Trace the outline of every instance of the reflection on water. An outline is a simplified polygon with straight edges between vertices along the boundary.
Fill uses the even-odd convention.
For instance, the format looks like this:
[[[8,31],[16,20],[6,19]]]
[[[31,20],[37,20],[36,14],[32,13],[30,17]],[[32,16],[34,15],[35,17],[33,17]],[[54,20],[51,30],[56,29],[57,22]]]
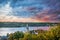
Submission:
[[[17,31],[23,31],[23,32],[27,31],[26,28],[27,27],[19,27],[15,28],[0,28],[0,36],[5,35],[8,33],[13,33]],[[50,28],[48,27],[29,27],[29,30],[35,30],[39,29],[48,30]]]

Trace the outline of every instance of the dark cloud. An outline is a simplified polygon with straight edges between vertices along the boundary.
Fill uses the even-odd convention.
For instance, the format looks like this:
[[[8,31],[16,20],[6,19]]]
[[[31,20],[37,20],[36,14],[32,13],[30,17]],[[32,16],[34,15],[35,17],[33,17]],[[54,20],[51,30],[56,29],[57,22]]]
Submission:
[[[51,21],[60,21],[60,11],[56,10],[53,10],[49,9],[51,10],[46,10],[36,14],[35,17],[36,19],[40,20]]]
[[[51,8],[57,10],[55,9],[60,9],[60,0],[44,0],[46,1],[42,1],[46,6],[51,7]]]

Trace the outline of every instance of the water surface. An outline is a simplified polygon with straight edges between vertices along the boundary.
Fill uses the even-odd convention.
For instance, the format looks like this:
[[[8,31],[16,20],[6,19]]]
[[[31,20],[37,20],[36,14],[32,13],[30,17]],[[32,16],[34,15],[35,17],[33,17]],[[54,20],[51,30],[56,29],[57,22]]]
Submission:
[[[21,31],[26,32],[27,31],[26,27],[16,27],[14,28],[0,28],[0,36],[6,35],[8,33],[13,33],[17,31]],[[39,29],[48,30],[50,28],[46,26],[47,27],[29,27],[29,30],[35,30]]]

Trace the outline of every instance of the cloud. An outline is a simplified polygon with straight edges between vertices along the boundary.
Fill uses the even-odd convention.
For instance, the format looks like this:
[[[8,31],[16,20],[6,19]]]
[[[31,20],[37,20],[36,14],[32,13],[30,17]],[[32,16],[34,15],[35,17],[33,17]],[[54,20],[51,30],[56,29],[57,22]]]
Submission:
[[[39,20],[48,21],[46,22],[50,21],[53,22],[51,21],[56,22],[58,21],[59,23],[60,19],[60,15],[59,17],[60,13],[60,11],[56,10],[48,9],[50,10],[44,10],[40,12],[35,15],[35,19]]]
[[[4,19],[4,20],[10,21],[10,20],[12,21],[13,20],[14,22],[16,18],[19,21],[20,20],[21,21],[23,20],[23,21],[26,21],[27,22],[29,20],[29,21],[35,20],[35,21],[39,21],[40,22],[40,21],[60,21],[60,1],[59,0],[9,0],[9,1],[8,0],[0,0],[0,16],[1,18],[0,18],[0,21]],[[12,19],[12,20],[11,20]],[[19,19],[19,20],[18,19]]]
[[[13,8],[12,12],[13,11],[13,14],[14,16],[19,16],[22,17],[23,16],[25,17],[28,14],[24,12],[27,12],[27,9],[26,9],[27,7],[23,7],[23,6],[21,6],[17,8]],[[25,15],[25,16],[24,15]]]
[[[4,5],[6,6],[0,7],[0,16],[9,15],[11,14],[12,10],[12,8],[10,6],[10,2],[7,3],[9,4]]]
[[[50,8],[57,10],[55,9],[60,9],[60,0],[42,0],[42,3],[49,7],[52,7]]]
[[[32,19],[32,18],[22,18],[22,17],[16,17],[16,16],[0,16],[1,18],[0,18],[0,22],[41,22],[41,21],[39,21],[35,19]],[[43,21],[42,22],[43,22]]]

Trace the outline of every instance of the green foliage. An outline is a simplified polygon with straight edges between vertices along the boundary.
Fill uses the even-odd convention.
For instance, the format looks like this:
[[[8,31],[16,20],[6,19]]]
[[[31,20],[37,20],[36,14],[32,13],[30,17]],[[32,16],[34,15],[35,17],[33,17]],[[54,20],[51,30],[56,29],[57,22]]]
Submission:
[[[24,37],[24,33],[22,32],[17,31],[17,32],[14,33],[9,35],[9,40],[19,40],[19,39]]]
[[[18,39],[19,40],[19,38],[23,38],[24,36],[25,35],[21,32],[18,31],[13,34],[14,39]]]
[[[13,38],[13,34],[11,33],[9,36],[8,40],[15,40]]]
[[[60,25],[59,23],[56,27],[56,24],[53,28],[52,26],[49,30],[36,30],[30,32],[32,33],[26,33],[28,32],[22,33],[24,32],[19,32],[19,31],[12,34],[10,34],[9,39],[10,40],[60,40]],[[35,31],[35,34],[34,32]],[[39,34],[36,34],[37,33]]]

